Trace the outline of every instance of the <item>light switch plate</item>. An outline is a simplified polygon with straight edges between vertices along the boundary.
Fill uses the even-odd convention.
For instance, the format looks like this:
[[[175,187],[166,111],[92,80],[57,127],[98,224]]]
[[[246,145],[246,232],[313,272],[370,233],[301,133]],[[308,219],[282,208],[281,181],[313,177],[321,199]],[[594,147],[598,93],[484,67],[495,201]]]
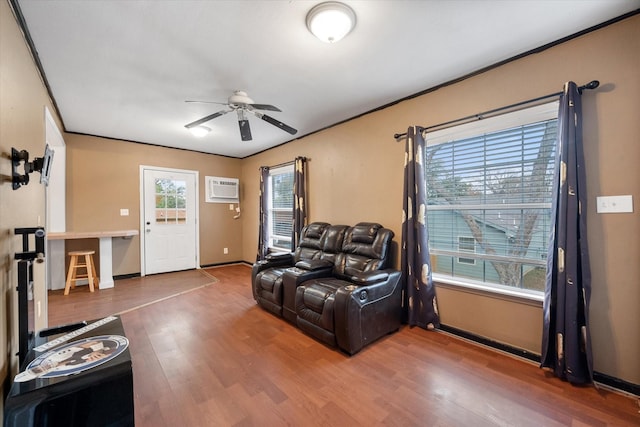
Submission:
[[[625,195],[621,196],[603,196],[597,197],[597,213],[629,213],[633,212],[633,203],[631,195]]]

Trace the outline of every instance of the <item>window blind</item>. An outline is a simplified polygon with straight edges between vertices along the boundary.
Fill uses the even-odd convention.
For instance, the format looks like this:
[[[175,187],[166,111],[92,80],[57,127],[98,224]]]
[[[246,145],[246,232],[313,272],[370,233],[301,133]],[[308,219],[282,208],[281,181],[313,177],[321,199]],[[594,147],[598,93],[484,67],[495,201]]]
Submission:
[[[269,240],[272,247],[289,250],[291,249],[291,239],[293,228],[293,184],[294,176],[292,164],[272,170],[270,173],[270,190],[269,229],[270,235]]]
[[[518,121],[526,123],[486,133],[473,134],[465,124],[462,139],[449,129],[447,139],[437,135],[437,143],[427,135],[427,142],[425,168],[428,194],[427,221],[429,229],[431,253],[438,256],[434,272],[510,286],[527,287],[523,277],[534,269],[544,267],[551,222],[550,214],[557,131],[557,109],[551,118],[542,119],[539,107],[537,112],[525,121],[521,112]],[[475,252],[470,251],[471,240],[475,240]],[[511,126],[514,121],[504,120]]]

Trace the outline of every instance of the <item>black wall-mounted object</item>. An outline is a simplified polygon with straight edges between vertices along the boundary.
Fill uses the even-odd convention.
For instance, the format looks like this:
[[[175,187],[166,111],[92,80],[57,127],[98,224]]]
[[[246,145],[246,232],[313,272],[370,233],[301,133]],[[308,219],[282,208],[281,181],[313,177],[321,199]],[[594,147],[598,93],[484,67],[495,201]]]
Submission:
[[[14,256],[16,260],[35,260],[36,258],[40,259],[44,257],[45,253],[45,229],[42,227],[27,227],[23,228],[14,228],[14,235],[22,235],[22,252],[17,252]],[[35,245],[35,250],[30,250],[30,235],[34,235]]]
[[[17,287],[18,295],[18,316],[19,342],[18,353],[19,365],[23,364],[29,351],[34,347],[35,331],[33,295],[33,261],[21,260],[18,263],[18,283]]]
[[[13,147],[11,152],[12,168],[12,182],[13,190],[16,190],[23,185],[27,185],[29,182],[29,174],[35,171],[40,173],[40,183],[48,185],[53,157],[54,153],[47,144],[45,147],[45,151],[43,157],[38,157],[34,158],[33,162],[29,162],[29,153],[25,150],[19,151]],[[24,173],[20,174],[18,169],[22,161],[24,164]]]
[[[22,252],[17,252],[14,257],[18,262],[18,280],[17,284],[18,300],[18,334],[19,342],[18,353],[19,363],[22,365],[28,353],[34,347],[35,321],[35,313],[33,293],[33,261],[43,262],[45,251],[45,231],[43,227],[28,227],[26,228],[14,228],[14,235],[22,235]],[[35,245],[35,250],[30,250],[30,236],[34,235]]]

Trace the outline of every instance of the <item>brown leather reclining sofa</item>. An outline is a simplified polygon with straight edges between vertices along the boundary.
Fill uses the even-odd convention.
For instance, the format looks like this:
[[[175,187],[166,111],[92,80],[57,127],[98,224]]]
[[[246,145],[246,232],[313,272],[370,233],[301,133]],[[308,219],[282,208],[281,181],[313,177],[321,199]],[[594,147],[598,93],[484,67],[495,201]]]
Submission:
[[[375,223],[359,223],[353,227],[316,222],[308,225],[302,230],[300,243],[293,253],[271,254],[265,260],[254,263],[252,273],[252,289],[254,298],[261,307],[297,325],[301,330],[326,344],[336,347],[351,355],[383,336],[399,329],[401,322],[401,272],[388,268],[393,232]]]

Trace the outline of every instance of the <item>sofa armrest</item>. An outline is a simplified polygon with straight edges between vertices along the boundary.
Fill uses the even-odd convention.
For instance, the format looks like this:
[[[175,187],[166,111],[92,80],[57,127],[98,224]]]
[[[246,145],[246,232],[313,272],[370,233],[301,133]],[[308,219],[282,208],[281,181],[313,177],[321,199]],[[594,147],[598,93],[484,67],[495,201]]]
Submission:
[[[285,267],[293,265],[293,253],[286,253],[279,254],[268,254],[265,260],[261,260],[254,263],[252,267],[251,282],[253,284],[255,284],[256,276],[261,272],[267,269],[277,267]]]
[[[355,274],[350,276],[349,280],[355,284],[360,286],[372,284],[388,280],[389,276],[389,271],[374,271],[372,272]]]
[[[401,272],[389,269],[379,273],[386,273],[387,279],[364,285],[351,284],[339,288],[335,295],[334,307],[336,340],[338,347],[349,354],[353,354],[369,343],[389,333],[399,329],[401,322],[402,310],[401,287],[400,282]]]
[[[292,252],[273,252],[268,254],[267,254],[265,258],[267,262],[284,262],[285,260],[289,263],[293,263],[293,259],[294,255]]]
[[[322,269],[331,268],[333,267],[333,263],[331,261],[320,259],[315,259],[313,260],[302,260],[298,261],[295,265],[297,268],[309,271],[314,271]]]
[[[289,266],[293,266],[293,253],[283,253],[281,254],[270,254],[263,260],[258,261],[253,264],[253,271],[258,272],[270,268],[276,267]]]

